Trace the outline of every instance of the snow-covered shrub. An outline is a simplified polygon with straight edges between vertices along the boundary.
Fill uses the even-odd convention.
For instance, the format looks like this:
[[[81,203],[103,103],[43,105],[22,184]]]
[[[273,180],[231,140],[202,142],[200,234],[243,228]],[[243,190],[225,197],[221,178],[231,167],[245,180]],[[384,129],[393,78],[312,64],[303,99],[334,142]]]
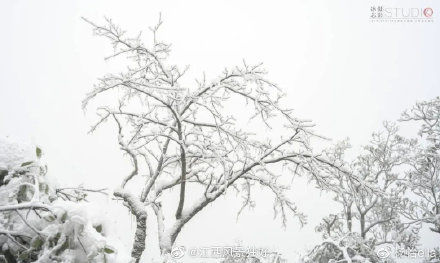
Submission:
[[[81,189],[74,191],[61,190],[54,188],[46,176],[47,168],[41,161],[42,150],[37,147],[33,158],[25,157],[25,151],[15,144],[0,139],[0,262],[5,261],[9,263],[14,262],[119,262],[117,252],[108,241],[101,224],[92,225],[86,211],[82,208],[81,203],[85,196]]]
[[[351,233],[340,238],[328,238],[318,245],[302,258],[300,262],[303,263],[328,263],[332,262],[357,263],[368,263],[381,262],[375,252],[373,246],[369,242],[362,239],[362,237],[355,233]]]

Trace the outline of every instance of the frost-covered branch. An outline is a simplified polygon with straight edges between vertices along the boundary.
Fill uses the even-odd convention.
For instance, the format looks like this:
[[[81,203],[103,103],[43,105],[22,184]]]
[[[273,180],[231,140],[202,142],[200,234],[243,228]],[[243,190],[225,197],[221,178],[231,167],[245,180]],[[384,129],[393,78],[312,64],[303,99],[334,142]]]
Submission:
[[[416,153],[411,163],[412,168],[408,173],[408,179],[406,183],[408,187],[417,198],[408,201],[407,207],[403,212],[406,218],[415,223],[423,223],[428,224],[433,232],[440,233],[440,139],[440,98],[438,97],[432,100],[420,102],[415,105],[412,109],[408,110],[402,114],[402,121],[411,121],[417,123],[421,123],[419,130],[419,134],[425,141],[416,149]]]

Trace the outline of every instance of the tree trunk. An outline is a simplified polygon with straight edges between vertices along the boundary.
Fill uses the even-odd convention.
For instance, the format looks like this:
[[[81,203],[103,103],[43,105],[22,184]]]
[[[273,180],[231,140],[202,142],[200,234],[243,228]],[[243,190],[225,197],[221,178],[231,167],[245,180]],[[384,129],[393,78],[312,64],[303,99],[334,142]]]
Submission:
[[[186,156],[184,148],[182,146],[180,147],[181,153],[181,172],[180,197],[178,206],[175,217],[177,218],[175,219],[180,219],[182,214],[184,203],[185,197],[186,177]],[[179,139],[182,140],[181,136],[179,136]]]
[[[175,259],[171,256],[171,252],[161,252],[161,262],[164,263],[174,262],[173,259]]]
[[[162,233],[159,237],[159,242],[161,258],[161,262],[164,263],[168,263],[170,262],[172,258],[171,254],[172,250],[172,246],[171,239],[170,237],[165,235]]]
[[[364,240],[366,236],[365,229],[365,216],[366,215],[362,214],[360,216],[360,222],[361,232],[361,236]]]
[[[143,252],[145,250],[146,244],[147,217],[147,213],[142,202],[134,196],[129,193],[122,190],[117,190],[114,192],[114,196],[124,199],[124,204],[128,207],[131,213],[135,216],[136,220],[136,229],[133,246],[132,250],[131,255],[135,263],[139,263]]]
[[[351,233],[352,231],[352,214],[351,209],[350,207],[347,211],[347,227],[349,232]]]
[[[147,218],[146,215],[141,215],[136,217],[136,229],[133,246],[131,254],[132,258],[135,259],[135,263],[139,263],[143,252],[145,250],[146,244],[146,222]]]
[[[8,170],[4,170],[0,169],[0,186],[4,185],[5,184],[4,179],[8,174]]]

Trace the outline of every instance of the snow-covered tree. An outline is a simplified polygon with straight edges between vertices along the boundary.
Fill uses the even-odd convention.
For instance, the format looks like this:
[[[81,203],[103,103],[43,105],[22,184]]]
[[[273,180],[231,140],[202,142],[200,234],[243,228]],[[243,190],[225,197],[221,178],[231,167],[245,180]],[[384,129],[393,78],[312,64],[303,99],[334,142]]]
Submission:
[[[121,259],[105,237],[101,226],[97,224],[93,225],[78,202],[86,197],[86,189],[78,188],[60,189],[53,186],[46,177],[47,168],[40,159],[42,153],[38,146],[35,151],[36,157],[23,159],[18,145],[7,141],[0,140],[0,172],[1,176],[0,187],[0,261],[2,257],[7,263],[24,262],[39,262],[43,263],[52,262],[120,262]],[[63,201],[68,198],[75,201]]]
[[[438,97],[430,101],[419,102],[411,109],[405,112],[402,116],[402,121],[414,121],[421,124],[419,134],[425,141],[416,154],[412,162],[412,168],[409,173],[408,184],[412,192],[417,198],[413,198],[405,214],[408,218],[414,222],[422,222],[428,224],[433,232],[440,233],[440,98]]]
[[[343,235],[347,231],[344,231],[344,223],[342,219],[344,215],[338,214],[331,214],[328,216],[323,218],[321,222],[315,229],[316,232],[322,233],[323,238],[326,239],[334,237],[339,237]]]
[[[362,179],[369,187],[354,182],[350,177],[335,174],[334,187],[330,189],[335,193],[335,200],[342,204],[343,209],[342,214],[345,219],[349,233],[353,231],[353,220],[357,219],[358,233],[363,239],[373,238],[375,244],[394,242],[398,240],[394,234],[401,231],[401,223],[400,214],[407,201],[405,193],[407,189],[405,182],[406,176],[405,170],[409,168],[413,151],[417,144],[415,140],[406,139],[397,134],[398,128],[393,124],[384,122],[384,131],[373,133],[370,143],[363,147],[363,151],[350,165],[350,171]],[[330,158],[344,158],[342,153],[349,145],[345,142],[336,146],[335,150],[331,151]]]
[[[363,147],[360,155],[352,162],[346,161],[344,153],[350,146],[347,140],[336,144],[333,148],[326,150],[326,159],[349,170],[352,175],[335,171],[328,190],[334,195],[334,200],[341,204],[341,211],[338,215],[333,214],[323,219],[321,223],[316,230],[322,233],[325,241],[314,249],[307,257],[312,260],[331,258],[335,260],[344,260],[348,262],[374,262],[375,255],[374,251],[376,247],[385,244],[394,244],[413,248],[418,240],[418,229],[402,219],[402,213],[407,209],[409,201],[406,195],[407,188],[405,171],[409,168],[417,141],[409,140],[399,136],[397,127],[393,124],[384,122],[384,131],[373,133],[370,143]],[[351,178],[361,178],[361,184]]]
[[[422,124],[419,130],[419,135],[425,138],[430,142],[432,147],[440,148],[440,97],[437,97],[429,101],[425,101],[419,102],[411,109],[406,111],[402,114],[401,121],[412,121],[417,122]]]
[[[375,244],[390,243],[400,243],[406,246],[412,247],[417,239],[409,233],[405,231],[400,215],[407,199],[405,195],[406,186],[403,182],[406,176],[405,171],[411,159],[412,151],[416,145],[417,141],[406,139],[397,134],[398,130],[394,124],[384,123],[385,131],[373,134],[370,144],[364,147],[364,151],[353,164],[353,171],[367,182],[377,186],[378,191],[371,191],[362,187],[355,187],[353,192],[354,198],[354,204],[359,218],[360,234],[362,238],[373,238]]]
[[[344,139],[325,151],[326,158],[333,163],[345,168],[344,170],[349,172],[343,172],[339,170],[334,170],[329,186],[326,190],[330,191],[334,196],[334,201],[340,204],[342,209],[340,213],[335,215],[330,215],[326,218],[324,218],[320,226],[318,226],[316,230],[323,233],[325,239],[335,234],[338,236],[343,233],[348,232],[352,232],[355,212],[354,209],[355,196],[353,193],[357,187],[369,190],[374,190],[375,186],[366,184],[362,185],[357,180],[353,180],[353,173],[351,163],[346,158],[345,153],[351,146],[348,139]]]
[[[310,140],[314,135],[310,121],[297,119],[290,110],[283,107],[280,101],[283,94],[277,86],[266,78],[266,73],[260,64],[253,66],[246,64],[225,70],[219,77],[209,82],[203,79],[194,83],[185,81],[186,68],[182,70],[169,62],[170,45],[159,40],[158,33],[161,21],[152,29],[152,44],[145,45],[139,37],[130,37],[110,20],[103,26],[85,20],[93,26],[95,34],[110,40],[115,52],[108,58],[120,57],[128,63],[125,71],[103,76],[84,100],[84,107],[92,101],[100,105],[97,110],[99,118],[92,131],[108,120],[116,123],[119,147],[130,159],[133,169],[123,179],[119,188],[114,191],[115,196],[122,199],[136,219],[137,225],[132,252],[133,259],[138,263],[145,248],[146,228],[146,219],[151,206],[157,221],[160,251],[166,258],[181,230],[192,218],[222,195],[234,190],[243,197],[243,208],[254,205],[252,186],[259,184],[273,193],[275,213],[281,215],[283,224],[287,222],[288,212],[293,212],[303,223],[304,217],[286,195],[291,180],[285,180],[282,174],[308,173],[319,186],[325,186],[329,169],[339,169],[326,160],[315,155],[310,146]],[[161,198],[167,190],[179,192],[176,202],[164,203]],[[130,183],[140,186],[139,192],[128,190]],[[173,214],[165,213],[171,209],[175,210]],[[96,96],[103,99],[97,101]]]

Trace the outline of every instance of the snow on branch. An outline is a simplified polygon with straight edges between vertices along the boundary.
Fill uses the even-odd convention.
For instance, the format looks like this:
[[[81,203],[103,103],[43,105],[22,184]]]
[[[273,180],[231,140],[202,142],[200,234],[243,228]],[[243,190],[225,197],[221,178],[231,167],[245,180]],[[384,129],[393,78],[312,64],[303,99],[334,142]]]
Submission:
[[[213,81],[202,80],[195,83],[189,82],[185,77],[188,67],[183,70],[169,62],[170,45],[157,38],[162,19],[152,30],[151,44],[144,44],[140,34],[133,38],[107,18],[103,26],[84,19],[92,27],[95,34],[110,41],[115,51],[107,59],[118,57],[126,59],[127,69],[117,74],[108,74],[102,77],[83,101],[84,108],[93,100],[97,107],[98,116],[92,131],[107,121],[114,120],[120,148],[129,158],[134,169],[126,175],[115,195],[122,197],[134,216],[150,205],[154,208],[160,229],[164,246],[163,251],[169,251],[181,229],[190,219],[230,189],[235,189],[244,194],[244,207],[255,204],[250,200],[250,188],[256,181],[275,195],[274,214],[280,214],[284,225],[287,221],[287,211],[291,212],[304,222],[305,218],[287,197],[288,184],[282,183],[283,179],[299,174],[307,175],[322,189],[330,186],[329,175],[335,171],[346,173],[345,168],[312,151],[311,140],[319,137],[313,132],[314,123],[296,117],[291,109],[284,107],[282,101],[284,94],[280,88],[267,77],[267,73],[262,64],[249,65],[244,61],[242,65],[226,69]],[[164,226],[165,216],[161,214],[162,206],[176,207],[176,212],[169,229]],[[161,196],[165,190],[179,191],[179,197],[174,204],[161,204]],[[125,189],[135,176],[145,181],[139,194],[130,193]],[[188,192],[200,193],[199,199],[191,204],[187,202]],[[110,93],[114,101],[99,99],[105,93]],[[351,177],[360,184],[364,183],[356,177]],[[147,175],[140,174],[147,169]]]

